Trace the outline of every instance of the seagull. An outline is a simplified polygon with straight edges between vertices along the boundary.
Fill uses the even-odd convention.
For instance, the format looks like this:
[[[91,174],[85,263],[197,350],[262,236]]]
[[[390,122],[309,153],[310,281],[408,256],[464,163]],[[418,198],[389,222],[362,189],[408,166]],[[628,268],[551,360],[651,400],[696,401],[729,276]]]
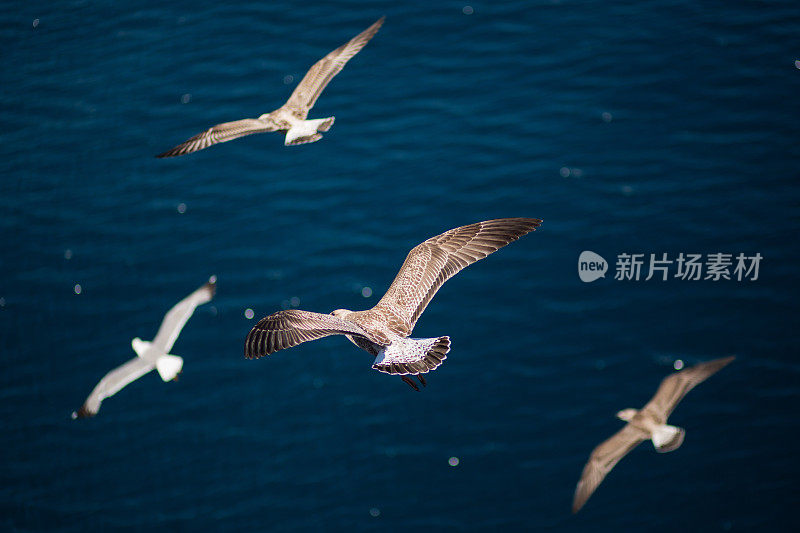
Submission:
[[[450,348],[450,339],[446,336],[435,338],[409,338],[412,329],[430,301],[443,283],[464,268],[496,251],[539,227],[543,220],[532,218],[508,218],[480,222],[456,228],[427,240],[412,249],[387,292],[372,309],[361,311],[338,309],[328,315],[300,310],[284,310],[265,317],[250,331],[245,342],[245,357],[249,359],[259,358],[304,342],[335,334],[344,335],[354,344],[375,357],[371,368],[384,373],[401,376],[402,380],[415,390],[420,390],[410,376],[416,376],[423,386],[427,384],[421,375],[437,368],[445,360]]]
[[[384,23],[384,16],[364,31],[345,44],[331,52],[312,66],[284,105],[275,111],[263,114],[257,119],[249,118],[216,125],[166,152],[155,156],[159,158],[179,156],[200,150],[217,143],[226,142],[249,134],[277,131],[286,131],[285,146],[315,142],[323,137],[320,132],[327,132],[336,118],[332,116],[322,119],[305,120],[309,112],[322,92],[334,76],[340,72],[346,63],[366,45]]]
[[[193,313],[196,307],[210,301],[214,296],[216,288],[216,276],[211,276],[210,280],[173,307],[165,316],[153,342],[144,341],[137,337],[130,343],[138,356],[107,373],[92,391],[80,409],[71,415],[73,419],[92,417],[99,411],[103,399],[112,396],[127,385],[155,368],[164,382],[176,379],[182,368],[183,358],[168,353],[186,323]]]
[[[651,439],[657,452],[666,453],[681,447],[686,431],[682,428],[666,424],[667,419],[677,405],[690,390],[731,362],[736,358],[732,356],[702,363],[672,374],[663,379],[656,393],[647,405],[641,410],[630,408],[617,412],[617,417],[629,423],[619,431],[594,449],[583,471],[575,492],[572,512],[577,513],[611,470],[625,455],[643,441]]]

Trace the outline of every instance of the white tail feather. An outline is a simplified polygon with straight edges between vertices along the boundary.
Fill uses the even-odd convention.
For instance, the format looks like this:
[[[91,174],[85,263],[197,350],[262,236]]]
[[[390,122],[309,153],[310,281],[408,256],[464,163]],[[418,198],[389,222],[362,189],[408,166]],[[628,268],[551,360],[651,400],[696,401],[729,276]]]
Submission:
[[[156,368],[163,381],[169,381],[175,378],[182,369],[183,361],[181,357],[169,354],[159,357],[156,361]]]
[[[450,348],[450,340],[447,336],[435,338],[406,338],[396,339],[389,345],[380,349],[373,363],[372,368],[385,373],[401,375],[426,373],[437,368],[445,360]]]
[[[652,436],[653,445],[657,451],[663,453],[675,450],[682,444],[685,432],[682,428],[665,424],[658,427],[653,431]]]
[[[285,144],[288,145],[295,143],[299,140],[314,137],[318,131],[327,131],[333,123],[335,117],[329,117],[324,119],[304,120],[295,124],[287,131],[285,139]]]

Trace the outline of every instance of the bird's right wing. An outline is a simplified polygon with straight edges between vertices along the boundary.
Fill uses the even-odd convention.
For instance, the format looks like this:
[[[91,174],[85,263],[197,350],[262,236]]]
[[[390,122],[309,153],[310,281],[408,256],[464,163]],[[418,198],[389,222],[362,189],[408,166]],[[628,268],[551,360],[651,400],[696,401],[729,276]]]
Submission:
[[[259,358],[273,353],[279,350],[291,347],[307,341],[315,340],[326,336],[338,334],[345,335],[355,335],[369,338],[368,333],[356,324],[331,315],[299,310],[284,310],[272,314],[262,319],[252,329],[245,340],[245,357],[249,359]]]
[[[72,418],[83,418],[95,416],[99,410],[102,401],[106,398],[112,396],[127,385],[155,368],[155,363],[140,357],[136,357],[107,373],[94,388],[80,409],[72,414]]]
[[[171,308],[164,317],[155,338],[151,343],[165,354],[169,352],[184,326],[193,313],[197,306],[201,305],[210,301],[216,293],[216,276],[212,276],[209,281]]]
[[[334,76],[339,73],[347,62],[362,49],[377,32],[386,17],[382,17],[368,28],[345,44],[329,53],[311,67],[283,107],[288,109],[301,118],[305,119],[308,113],[324,89]]]
[[[481,259],[534,230],[541,224],[543,220],[532,218],[508,218],[480,222],[456,228],[427,240],[412,249],[387,292],[370,312],[375,311],[388,318],[388,325],[396,333],[402,336],[409,335],[418,319],[430,301],[444,282],[469,265]]]
[[[649,411],[659,417],[663,417],[662,424],[667,419],[677,405],[690,390],[731,362],[736,357],[721,358],[699,364],[672,374],[663,379],[656,393],[644,409]]]
[[[629,423],[614,435],[596,447],[591,454],[589,460],[585,466],[576,488],[572,509],[573,514],[578,512],[610,471],[623,457],[640,443],[649,437],[644,431],[636,428]]]
[[[159,158],[174,157],[198,151],[214,144],[226,142],[247,135],[278,130],[278,125],[267,117],[260,119],[245,119],[218,124],[201,133],[194,136],[177,146],[155,157]]]

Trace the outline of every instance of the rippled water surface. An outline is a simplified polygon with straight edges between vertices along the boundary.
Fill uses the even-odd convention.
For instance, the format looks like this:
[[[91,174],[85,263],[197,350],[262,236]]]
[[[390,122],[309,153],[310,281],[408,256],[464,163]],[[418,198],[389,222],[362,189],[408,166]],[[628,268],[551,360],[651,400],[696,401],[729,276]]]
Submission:
[[[0,139],[0,530],[339,530],[772,531],[796,528],[799,364],[797,351],[800,178],[800,7],[795,2],[527,1],[504,2],[332,2],[3,2],[0,6]],[[448,281],[420,320],[415,336],[450,335],[453,349],[421,393],[370,369],[370,358],[341,338],[325,338],[253,362],[243,359],[243,340],[257,319],[287,306],[322,312],[370,307],[384,293],[411,246],[454,226],[503,216],[540,216],[543,227]],[[670,420],[688,431],[683,447],[662,456],[645,443],[620,462],[577,516],[570,513],[573,490],[592,448],[621,427],[616,411],[645,404],[678,358],[688,364],[729,355],[738,360],[689,394]],[[337,116],[335,125],[318,143],[286,148],[279,134],[254,135],[173,160],[152,157],[217,122],[257,116],[281,105],[312,63],[383,15],[385,26],[328,86],[310,117]],[[70,416],[106,371],[134,356],[130,338],[152,338],[165,311],[213,274],[219,278],[216,300],[198,309],[172,350],[186,360],[179,382],[166,384],[151,373],[104,402],[96,419],[73,421]],[[621,253],[762,255],[757,281],[614,280],[616,258]],[[602,255],[611,267],[605,278],[584,284],[577,275],[578,255],[586,249]]]

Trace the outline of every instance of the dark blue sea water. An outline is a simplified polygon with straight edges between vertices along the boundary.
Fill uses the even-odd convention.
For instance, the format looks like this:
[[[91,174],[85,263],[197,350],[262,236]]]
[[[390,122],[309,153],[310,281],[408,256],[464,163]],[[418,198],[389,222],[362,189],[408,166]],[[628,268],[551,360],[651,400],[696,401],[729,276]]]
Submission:
[[[787,1],[569,1],[447,2],[3,2],[0,6],[0,369],[0,530],[359,531],[551,530],[556,531],[785,531],[797,528],[800,355],[797,348],[800,205],[800,4]],[[451,336],[452,352],[421,393],[370,369],[370,358],[341,338],[325,338],[253,362],[243,358],[243,340],[257,319],[289,305],[318,312],[374,306],[412,246],[452,227],[507,215],[544,218],[541,229],[467,269],[445,285],[420,320],[414,336]],[[335,126],[318,143],[286,148],[279,134],[251,136],[172,160],[152,157],[215,123],[258,115],[280,106],[311,64],[383,15],[388,17],[380,32],[327,87],[310,118],[336,116]],[[680,450],[658,455],[646,442],[621,461],[578,515],[569,513],[575,485],[592,448],[619,429],[618,409],[643,406],[679,358],[687,364],[730,355],[738,360],[689,394],[670,420],[688,431]],[[96,419],[72,421],[70,415],[107,371],[132,357],[131,337],[152,338],[166,310],[213,274],[219,276],[217,298],[196,311],[172,350],[186,361],[177,384],[149,374],[104,402]],[[681,253],[762,255],[758,280],[697,280],[646,278],[650,254],[675,260]],[[587,284],[578,279],[578,255],[586,249],[602,255],[610,266],[605,278]],[[641,280],[614,280],[616,260],[622,253],[646,254]]]

